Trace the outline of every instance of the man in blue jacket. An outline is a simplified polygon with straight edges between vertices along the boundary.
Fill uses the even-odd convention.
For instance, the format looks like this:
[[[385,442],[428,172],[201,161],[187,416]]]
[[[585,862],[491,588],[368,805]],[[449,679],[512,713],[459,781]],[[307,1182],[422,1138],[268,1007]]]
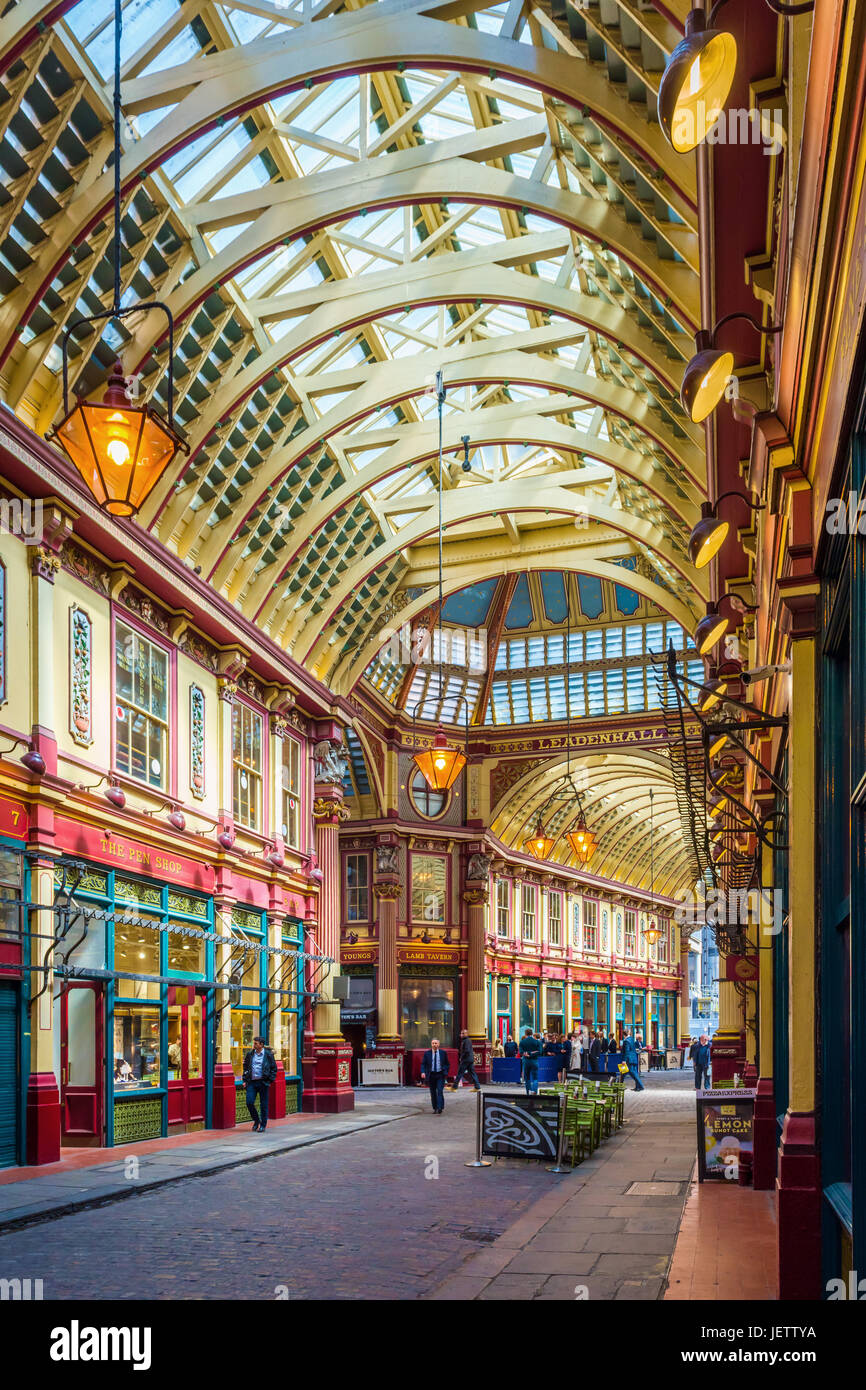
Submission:
[[[710,1049],[708,1036],[702,1033],[693,1053],[693,1061],[695,1077],[695,1090],[703,1089],[709,1086]]]
[[[434,1038],[431,1042],[431,1047],[423,1054],[421,1069],[421,1080],[426,1082],[429,1087],[433,1112],[440,1115],[444,1109],[444,1088],[449,1068],[448,1054],[440,1048],[439,1040]]]
[[[519,1046],[519,1050],[523,1065],[523,1072],[526,1095],[537,1094],[538,1086],[539,1058],[541,1054],[541,1043],[532,1033],[531,1029],[527,1027]]]
[[[630,1030],[623,1040],[621,1049],[623,1060],[628,1067],[628,1073],[633,1079],[635,1083],[635,1090],[641,1091],[645,1088],[640,1078],[639,1071],[639,1055],[635,1040]]]

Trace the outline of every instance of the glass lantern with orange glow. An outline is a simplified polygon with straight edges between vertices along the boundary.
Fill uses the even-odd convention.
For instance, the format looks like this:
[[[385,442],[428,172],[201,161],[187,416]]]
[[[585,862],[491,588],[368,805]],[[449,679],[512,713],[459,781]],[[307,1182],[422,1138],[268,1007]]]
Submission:
[[[539,818],[534,834],[524,841],[524,851],[540,860],[547,859],[556,841],[546,834],[542,821]]]
[[[588,829],[582,812],[576,826],[566,833],[566,838],[579,861],[585,865],[589,862],[597,846],[597,838],[592,831]]]
[[[435,736],[432,748],[415,754],[414,761],[431,790],[446,791],[453,785],[466,763],[466,755],[459,749],[450,745],[444,732],[440,727]]]
[[[132,404],[127,395],[127,383],[121,363],[117,362],[109,379],[104,398],[100,403],[85,398],[78,401],[52,434],[61,445],[101,508],[114,515],[128,517],[137,513],[179,451],[189,452],[188,445],[151,404]]]

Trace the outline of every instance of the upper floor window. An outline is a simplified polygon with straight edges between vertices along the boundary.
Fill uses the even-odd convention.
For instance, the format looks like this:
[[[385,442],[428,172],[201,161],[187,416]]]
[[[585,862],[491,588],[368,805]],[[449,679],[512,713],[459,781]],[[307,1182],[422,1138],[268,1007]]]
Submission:
[[[0,846],[0,944],[9,943],[12,938],[20,933],[22,922],[22,909],[20,905],[23,901],[22,878],[23,854],[9,848]]]
[[[296,739],[286,736],[281,741],[282,746],[281,761],[281,832],[286,845],[296,849],[300,848],[301,788],[301,745]]]
[[[510,886],[507,879],[498,879],[496,886],[496,928],[498,937],[508,937],[510,924]]]
[[[584,900],[584,949],[587,951],[598,952],[598,905],[596,901]]]
[[[233,704],[232,719],[233,741],[233,813],[235,821],[246,828],[257,831],[261,829],[262,779],[262,740],[263,720],[261,715],[243,702],[237,701]]]
[[[369,875],[370,863],[368,854],[348,854],[346,861],[346,920],[350,922],[364,922],[370,920],[369,901]]]
[[[445,919],[445,906],[447,883],[447,863],[444,856],[412,854],[412,921],[443,923]]]
[[[536,932],[536,890],[533,885],[523,884],[522,889],[522,940],[527,941],[534,941]]]
[[[668,962],[668,949],[669,927],[667,922],[659,922],[659,927],[661,932],[657,944],[656,952],[658,962],[665,964]]]
[[[549,907],[549,943],[559,947],[562,943],[562,894],[558,892],[550,892],[548,897]]]
[[[152,786],[165,789],[168,785],[168,654],[119,620],[115,626],[115,674],[116,766],[118,771]]]
[[[627,956],[634,957],[636,953],[636,914],[634,911],[626,910],[625,915],[625,953]]]
[[[436,818],[443,812],[447,804],[450,793],[446,791],[437,791],[429,786],[424,776],[420,771],[416,771],[410,782],[410,799],[415,810],[421,815],[428,818]]]

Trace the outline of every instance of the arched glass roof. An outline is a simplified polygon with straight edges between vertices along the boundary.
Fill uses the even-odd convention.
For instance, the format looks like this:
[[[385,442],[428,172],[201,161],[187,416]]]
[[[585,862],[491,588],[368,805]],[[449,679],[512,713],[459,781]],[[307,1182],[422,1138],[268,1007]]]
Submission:
[[[335,691],[352,688],[394,622],[432,587],[425,549],[435,528],[438,469],[432,374],[441,366],[449,386],[445,412],[446,563],[485,585],[503,572],[491,560],[497,541],[524,553],[562,543],[583,507],[586,523],[570,561],[591,546],[611,560],[639,559],[659,595],[680,588],[680,621],[699,610],[703,590],[684,560],[684,545],[706,487],[702,437],[683,416],[676,393],[699,314],[694,161],[674,157],[657,127],[654,95],[684,7],[609,0],[600,7],[402,0],[180,4],[175,0],[127,0],[123,13],[123,304],[162,298],[176,315],[175,408],[192,448],[138,519]],[[43,434],[59,415],[60,342],[67,326],[111,301],[111,0],[67,6],[11,5],[0,22],[0,52],[10,58],[3,77],[0,220],[0,383],[6,402]],[[166,340],[159,315],[146,312],[72,342],[70,368],[75,389],[95,390],[117,354],[156,402],[166,403]],[[462,435],[471,438],[471,473],[459,470]]]

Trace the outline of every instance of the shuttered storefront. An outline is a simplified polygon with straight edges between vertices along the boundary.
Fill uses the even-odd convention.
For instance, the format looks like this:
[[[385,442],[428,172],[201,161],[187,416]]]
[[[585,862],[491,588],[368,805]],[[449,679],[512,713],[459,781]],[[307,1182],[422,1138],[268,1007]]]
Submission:
[[[18,1162],[18,1110],[19,1088],[18,1065],[18,986],[0,982],[0,1167],[12,1166]]]

